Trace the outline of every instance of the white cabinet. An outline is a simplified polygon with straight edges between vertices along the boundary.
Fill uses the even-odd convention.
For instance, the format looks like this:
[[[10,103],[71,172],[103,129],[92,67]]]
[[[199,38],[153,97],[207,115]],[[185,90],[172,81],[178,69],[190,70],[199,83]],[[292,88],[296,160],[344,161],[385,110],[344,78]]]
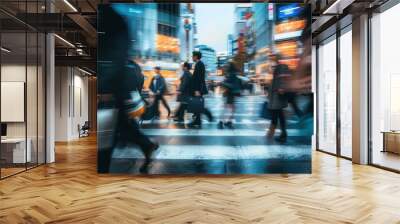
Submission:
[[[31,162],[32,160],[32,152],[31,154],[32,143],[31,139],[27,138],[27,145],[24,138],[8,138],[6,139],[2,139],[1,141],[2,147],[6,147],[8,152],[9,149],[11,153],[12,151],[12,163],[18,164],[20,163]],[[26,145],[26,151],[25,148],[25,143]]]

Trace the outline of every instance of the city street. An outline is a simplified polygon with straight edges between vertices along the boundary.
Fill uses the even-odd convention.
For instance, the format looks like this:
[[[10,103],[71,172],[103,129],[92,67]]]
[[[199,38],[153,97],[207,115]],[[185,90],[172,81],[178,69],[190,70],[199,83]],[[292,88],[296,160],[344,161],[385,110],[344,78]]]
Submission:
[[[142,165],[149,174],[254,174],[277,173],[311,173],[311,138],[313,131],[313,122],[310,74],[309,62],[300,63],[312,53],[305,41],[309,36],[305,28],[308,24],[306,8],[296,4],[286,5],[275,5],[267,3],[226,3],[212,4],[172,3],[168,4],[121,4],[108,8],[104,8],[104,13],[109,12],[127,25],[129,43],[121,44],[121,56],[114,60],[127,59],[129,71],[127,76],[115,76],[115,71],[106,63],[99,63],[99,93],[123,96],[109,88],[113,81],[119,90],[125,90],[125,85],[135,77],[137,84],[126,89],[144,90],[142,96],[157,95],[157,101],[168,102],[173,116],[178,107],[176,92],[180,93],[183,98],[196,94],[206,94],[205,88],[212,92],[205,97],[206,107],[210,110],[214,118],[211,122],[203,115],[201,128],[188,125],[193,121],[192,114],[187,114],[183,123],[174,122],[174,116],[167,117],[169,111],[160,104],[161,114],[159,119],[139,121],[141,131],[160,147],[152,155],[153,161],[149,167],[143,165],[146,160],[141,150],[132,144],[140,144],[145,151],[153,148],[146,138],[136,132],[136,126],[128,131],[121,126],[115,128],[116,138],[126,134],[130,137],[129,143],[123,141],[107,146],[112,140],[113,121],[112,112],[107,115],[108,105],[99,106],[100,110],[105,109],[101,122],[99,152],[113,146],[113,154],[109,172],[138,174]],[[105,57],[99,61],[114,61],[110,58],[115,52],[115,47],[107,43],[115,43],[115,35],[105,35],[101,42],[110,47],[100,55]],[[267,119],[261,118],[261,111],[268,95],[269,109],[273,109]],[[234,115],[230,118],[231,99],[239,93],[247,93],[237,99]],[[233,119],[233,129],[228,122],[222,130],[219,123],[221,120],[227,122],[229,118]],[[136,119],[150,119],[153,115],[149,112],[142,116],[132,116]],[[270,125],[277,128],[274,136],[267,136]],[[113,30],[114,26],[104,20],[103,28]],[[280,123],[286,124],[286,130],[280,131]],[[218,93],[221,86],[227,98]],[[274,116],[274,126],[270,123]],[[199,124],[200,120],[196,119],[194,123]],[[282,91],[289,94],[282,96]],[[301,92],[304,96],[296,97]],[[293,103],[294,97],[299,102]],[[128,48],[127,54],[122,54]]]
[[[196,173],[213,174],[252,174],[275,173],[311,173],[311,139],[309,131],[299,126],[299,120],[292,116],[288,116],[288,138],[286,143],[282,144],[266,137],[266,133],[270,122],[259,117],[262,104],[265,100],[265,96],[243,96],[236,101],[237,107],[234,118],[234,129],[218,129],[218,122],[224,118],[224,98],[220,96],[208,96],[205,103],[214,115],[214,121],[208,122],[204,115],[202,129],[191,129],[186,126],[190,121],[191,114],[187,114],[185,124],[179,124],[170,119],[166,118],[166,112],[162,106],[162,115],[160,120],[146,121],[142,124],[144,133],[160,144],[160,148],[153,154],[153,161],[149,170],[149,174],[192,174]],[[115,149],[110,172],[115,173],[125,173],[138,174],[140,167],[144,160],[142,152],[134,146]],[[176,108],[177,104],[173,98],[168,99],[171,108]],[[279,128],[275,134],[279,136]]]

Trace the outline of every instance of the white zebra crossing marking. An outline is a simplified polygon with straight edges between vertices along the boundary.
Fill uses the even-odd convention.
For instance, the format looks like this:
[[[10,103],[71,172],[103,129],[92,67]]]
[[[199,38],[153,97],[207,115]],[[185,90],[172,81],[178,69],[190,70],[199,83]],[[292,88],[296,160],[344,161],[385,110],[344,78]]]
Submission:
[[[210,159],[217,160],[215,159],[228,160],[253,159],[277,159],[279,158],[284,159],[297,158],[305,156],[310,156],[311,150],[309,145],[298,145],[294,146],[280,145],[255,145],[237,146],[215,145],[211,146],[197,145],[186,145],[183,147],[180,145],[161,145],[159,149],[153,154],[153,159],[179,159],[202,160]],[[142,152],[137,148],[116,148],[113,154],[113,158],[144,158]]]
[[[228,136],[245,137],[257,137],[266,136],[266,129],[262,130],[242,129],[141,129],[145,134],[151,136],[219,136],[224,137]],[[288,136],[311,136],[302,130],[292,129],[287,129]],[[278,129],[275,133],[279,133]]]
[[[267,120],[260,120],[252,121],[248,119],[243,119],[242,121],[238,121],[235,119],[233,119],[233,123],[239,125],[246,124],[250,125],[255,124],[268,124],[271,122]],[[176,123],[172,120],[168,119],[160,119],[162,120],[147,121],[143,121],[143,124],[172,124]],[[219,121],[208,122],[207,120],[202,120],[206,123],[204,124],[218,124]],[[185,120],[185,122],[181,124],[188,124],[192,122],[189,120]]]

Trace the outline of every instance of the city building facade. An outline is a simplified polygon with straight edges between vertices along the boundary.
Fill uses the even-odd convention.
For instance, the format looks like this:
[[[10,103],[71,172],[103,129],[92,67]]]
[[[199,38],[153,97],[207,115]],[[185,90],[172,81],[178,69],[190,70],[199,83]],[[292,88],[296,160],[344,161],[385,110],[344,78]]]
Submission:
[[[113,6],[128,22],[129,29],[132,42],[129,54],[141,67],[146,78],[144,86],[147,88],[151,79],[154,74],[153,70],[155,66],[161,67],[161,73],[171,83],[175,82],[178,77],[177,73],[180,68],[181,56],[181,42],[180,35],[183,29],[181,17],[181,4],[176,3],[160,4],[148,3],[150,4],[116,4]]]
[[[195,45],[195,50],[197,50],[201,52],[202,54],[202,61],[204,62],[206,69],[207,73],[216,73],[217,69],[217,57],[216,53],[214,49],[206,45],[197,45],[196,47]]]
[[[299,41],[306,23],[306,19],[303,13],[303,9],[296,3],[290,4],[280,4],[276,5],[276,16],[274,30],[274,38],[275,46],[274,51],[279,53],[283,58],[282,62],[288,65],[290,69],[294,69],[297,67],[299,60],[298,55],[299,49],[303,47],[299,43]]]
[[[227,52],[218,52],[217,55],[217,75],[222,75],[222,71],[228,62],[229,62],[230,58]]]
[[[254,22],[255,54],[254,58],[255,66],[255,75],[267,75],[267,59],[268,59],[267,55],[269,51],[273,45],[273,38],[274,16],[274,10],[275,4],[269,3],[260,3],[256,4],[253,4],[253,9],[252,7],[253,13]]]

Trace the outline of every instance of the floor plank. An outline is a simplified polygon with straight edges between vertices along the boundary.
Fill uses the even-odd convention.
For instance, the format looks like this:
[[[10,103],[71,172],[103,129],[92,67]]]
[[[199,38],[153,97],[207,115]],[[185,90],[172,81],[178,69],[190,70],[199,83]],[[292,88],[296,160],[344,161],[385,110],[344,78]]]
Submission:
[[[351,162],[318,152],[313,152],[313,173],[308,175],[216,176],[155,176],[150,177],[123,175],[100,175],[96,173],[96,138],[91,137],[66,144],[57,144],[56,153],[56,163],[40,167],[0,181],[0,223],[212,223],[400,223],[400,175],[368,166],[353,165]]]

